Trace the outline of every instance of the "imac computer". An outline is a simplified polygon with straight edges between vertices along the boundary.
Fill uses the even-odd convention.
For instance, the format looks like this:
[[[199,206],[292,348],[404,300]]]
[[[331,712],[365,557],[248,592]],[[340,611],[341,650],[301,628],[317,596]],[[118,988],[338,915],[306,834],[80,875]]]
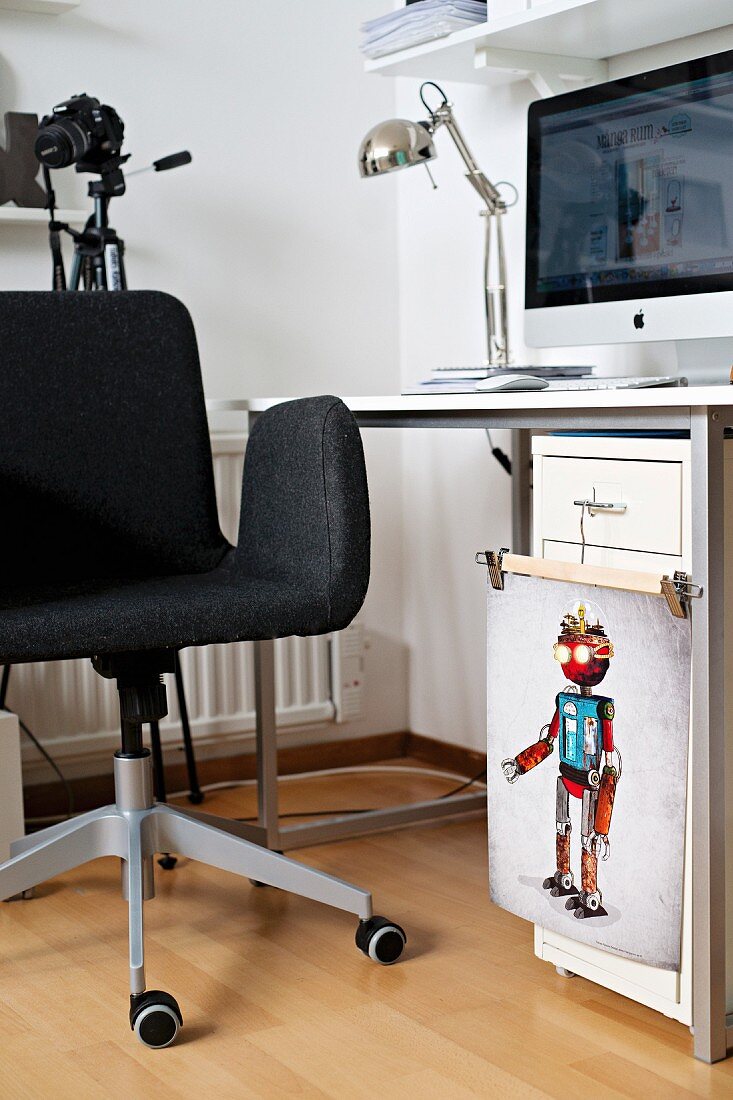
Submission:
[[[532,104],[529,111],[525,313],[525,340],[531,347],[649,341],[696,341],[677,345],[680,363],[690,380],[728,382],[733,338],[733,50],[549,98]]]

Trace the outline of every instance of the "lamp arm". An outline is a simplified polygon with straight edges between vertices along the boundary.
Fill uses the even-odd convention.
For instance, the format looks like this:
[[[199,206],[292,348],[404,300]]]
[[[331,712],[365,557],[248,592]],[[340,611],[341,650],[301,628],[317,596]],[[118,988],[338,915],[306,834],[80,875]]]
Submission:
[[[455,119],[450,104],[445,103],[432,113],[432,121],[434,129],[443,124],[448,131],[456,147],[468,170],[467,177],[476,190],[483,199],[491,213],[504,206],[499,191],[480,169],[467,144],[462,132]]]
[[[500,323],[500,338],[496,339],[496,329],[494,329],[494,337],[496,349],[496,362],[507,367],[511,361],[511,354],[509,336],[506,262],[503,231],[503,221],[501,216],[505,211],[505,207],[502,203],[492,218],[487,214],[487,223],[493,221],[496,229],[497,251],[497,268],[498,282],[497,293],[499,305]],[[493,290],[487,279],[486,293],[490,295]]]
[[[431,114],[433,130],[445,125],[468,170],[467,178],[486,205],[485,217],[484,268],[483,274],[487,351],[487,363],[491,366],[507,366],[510,361],[506,277],[506,261],[501,217],[506,211],[506,206],[497,189],[479,168],[455,119],[449,103],[445,102]],[[495,233],[496,241],[496,280],[492,282],[491,269],[492,237]]]

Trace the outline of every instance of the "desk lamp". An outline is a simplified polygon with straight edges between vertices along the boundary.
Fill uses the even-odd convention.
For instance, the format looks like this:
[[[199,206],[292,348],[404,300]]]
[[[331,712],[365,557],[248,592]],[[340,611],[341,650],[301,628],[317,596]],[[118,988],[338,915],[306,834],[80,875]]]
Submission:
[[[428,120],[417,122],[404,119],[387,119],[371,129],[362,141],[359,153],[359,171],[363,179],[418,164],[424,164],[435,188],[428,164],[437,154],[432,137],[439,127],[446,126],[467,168],[467,178],[486,205],[481,214],[486,218],[484,244],[483,284],[485,308],[487,351],[486,365],[495,368],[507,367],[511,360],[508,334],[505,256],[501,218],[507,207],[495,185],[490,182],[476,164],[453,114],[452,105],[442,89],[431,80],[420,85],[420,98],[430,116]],[[425,88],[434,87],[442,97],[442,102],[433,110],[425,100]],[[489,280],[494,239],[496,244],[496,281]]]

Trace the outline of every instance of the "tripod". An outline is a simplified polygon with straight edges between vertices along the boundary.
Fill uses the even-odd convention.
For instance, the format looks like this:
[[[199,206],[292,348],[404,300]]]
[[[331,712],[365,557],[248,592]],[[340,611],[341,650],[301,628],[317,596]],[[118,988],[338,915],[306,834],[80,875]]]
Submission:
[[[55,196],[48,167],[44,164],[43,171],[50,217],[49,236],[53,262],[53,290],[67,290],[60,240],[60,232],[66,232],[74,239],[74,252],[68,290],[117,291],[127,289],[124,261],[124,243],[109,224],[109,204],[112,198],[125,193],[126,185],[121,167],[130,154],[114,156],[98,167],[79,165],[82,169],[99,173],[100,178],[89,182],[88,195],[93,201],[93,210],[82,233],[55,219]],[[204,797],[198,778],[179,654],[175,653],[174,674],[187,770],[190,802],[200,804]],[[159,721],[150,721],[150,730],[156,800],[166,802],[166,789]],[[155,171],[166,170],[191,162],[191,153],[181,152],[155,161],[151,167]],[[158,862],[164,869],[175,867],[176,858],[166,852]],[[2,704],[7,690],[10,666],[5,666],[3,677]]]
[[[109,225],[108,215],[109,203],[114,194],[124,193],[124,180],[121,170],[112,173],[88,184],[88,193],[94,204],[93,214],[89,217],[82,233],[72,233],[75,243],[69,289],[73,291],[79,290],[81,280],[85,290],[126,290],[127,286],[124,264],[124,243]],[[122,181],[122,190],[112,190],[115,185],[113,181],[117,175]]]
[[[43,171],[49,214],[49,240],[53,263],[52,289],[67,290],[65,271],[60,239],[61,232],[67,232],[74,241],[74,252],[68,290],[77,291],[83,283],[83,290],[126,290],[127,284],[124,263],[124,243],[109,224],[109,204],[112,198],[122,196],[126,190],[126,181],[121,166],[130,158],[128,154],[113,156],[100,165],[82,162],[77,165],[77,170],[99,174],[99,179],[89,182],[88,195],[93,201],[93,212],[87,220],[83,231],[79,232],[55,218],[56,199],[48,166],[44,163]],[[150,166],[127,173],[131,176],[150,171],[161,172],[190,163],[193,158],[187,150],[155,160]]]

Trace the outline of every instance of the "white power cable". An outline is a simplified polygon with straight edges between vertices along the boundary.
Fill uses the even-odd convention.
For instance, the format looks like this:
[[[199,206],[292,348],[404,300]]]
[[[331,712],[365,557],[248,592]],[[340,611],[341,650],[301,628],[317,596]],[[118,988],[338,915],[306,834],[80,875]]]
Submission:
[[[319,778],[352,774],[408,774],[468,783],[471,778],[451,771],[418,767],[413,765],[375,765],[350,766],[287,774],[278,777],[278,783],[303,779]],[[257,785],[257,778],[235,781],[223,781],[205,785],[200,788],[205,793],[216,791],[235,789]],[[28,824],[48,824],[67,819],[67,815],[49,815],[25,818]],[[189,791],[183,790],[168,794],[167,799],[187,798]],[[476,786],[487,786],[480,780],[474,780]]]
[[[278,777],[278,782],[283,782],[351,774],[387,773],[402,774],[412,774],[438,778],[459,782],[467,781],[471,778],[444,770],[430,769],[405,765],[358,765],[285,774]],[[237,781],[224,781],[206,785],[199,788],[204,792],[232,789],[257,785],[257,778]],[[169,799],[187,797],[189,792],[184,790],[167,795]]]

